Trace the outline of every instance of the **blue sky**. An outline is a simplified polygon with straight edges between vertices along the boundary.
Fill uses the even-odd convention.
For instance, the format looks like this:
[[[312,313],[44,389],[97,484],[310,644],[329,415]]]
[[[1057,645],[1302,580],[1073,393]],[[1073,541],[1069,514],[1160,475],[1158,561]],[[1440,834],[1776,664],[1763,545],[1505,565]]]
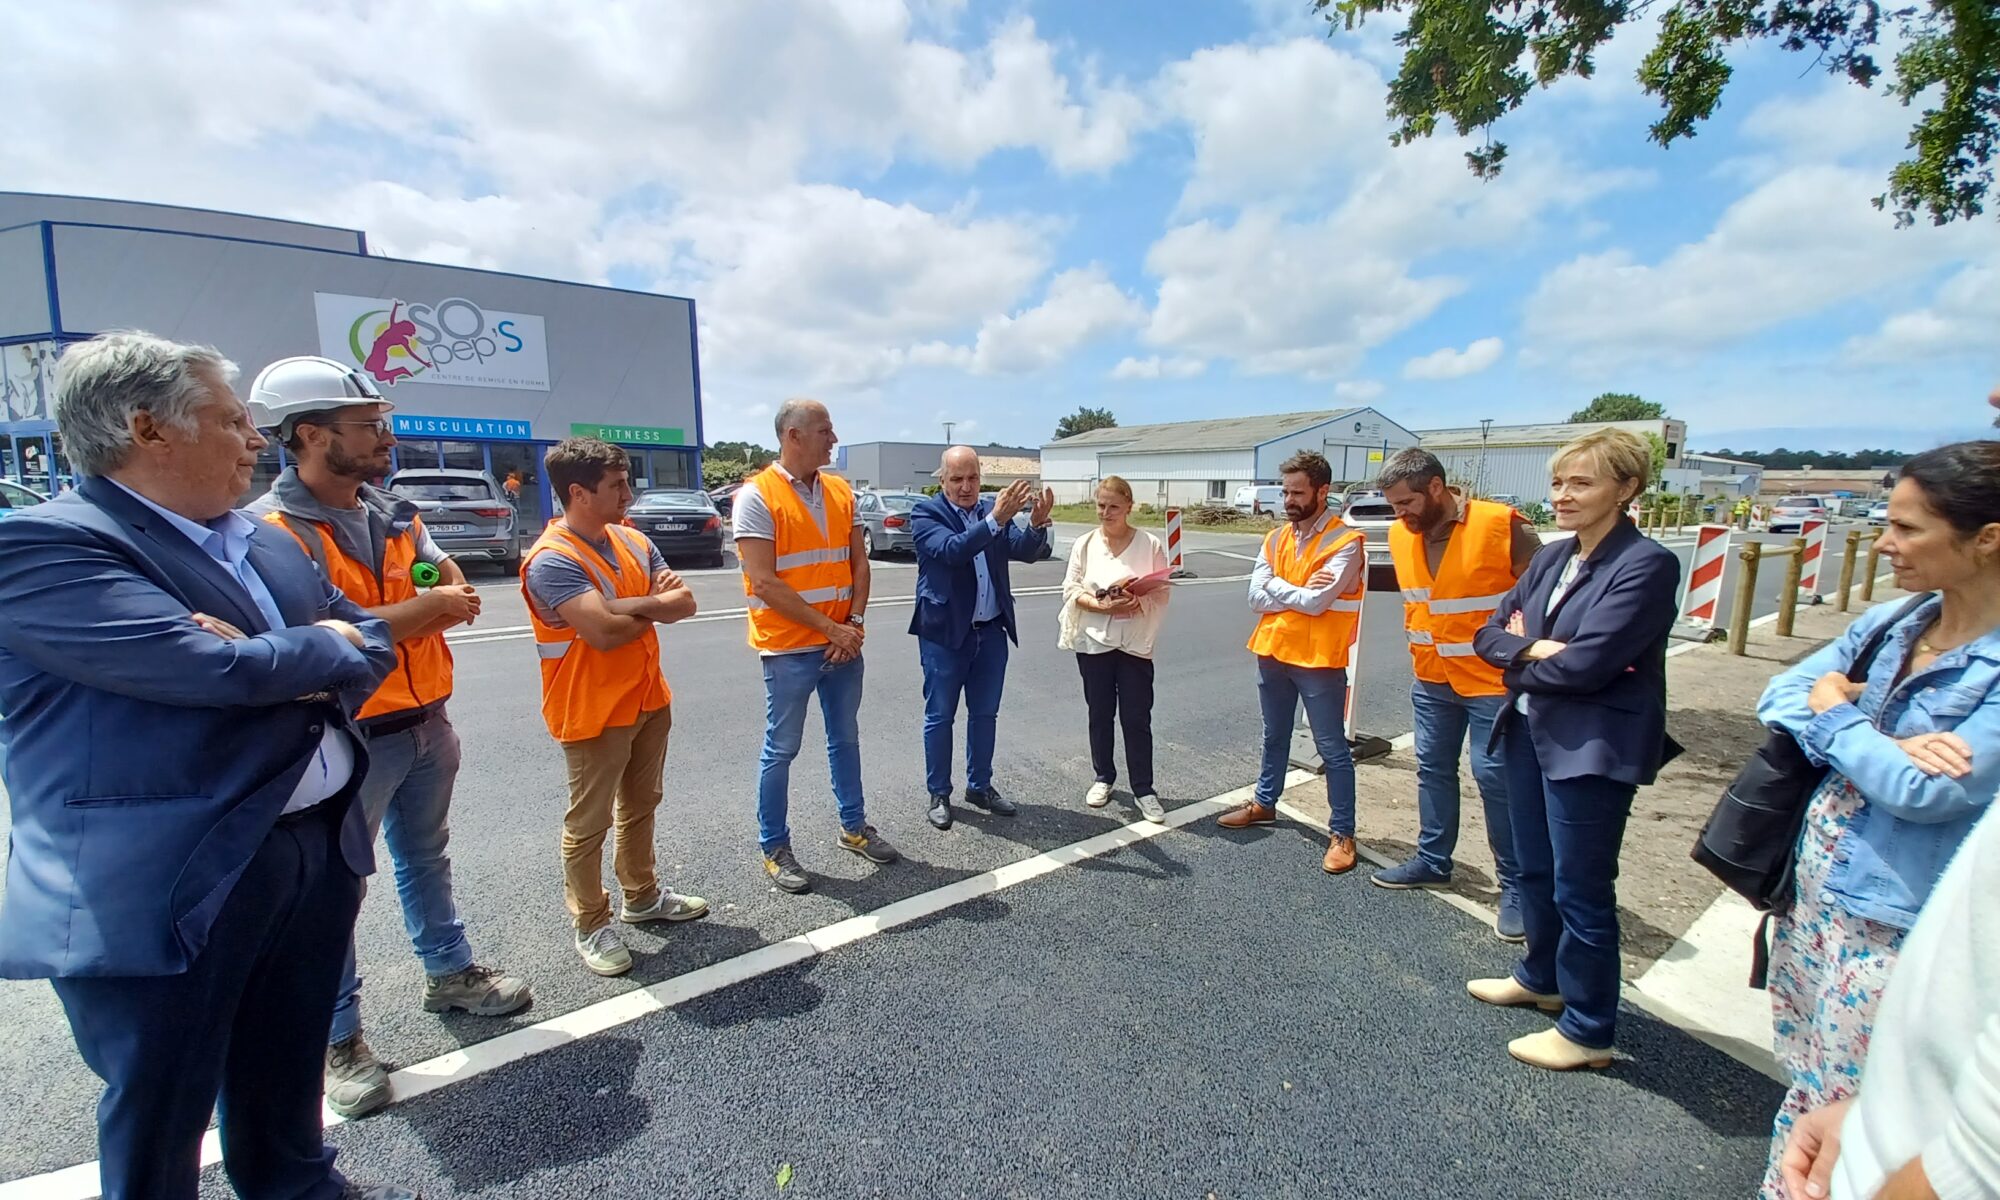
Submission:
[[[844,439],[960,437],[1037,444],[1079,403],[1111,408],[1125,423],[1370,403],[1408,427],[1559,420],[1602,390],[1639,392],[1688,422],[1697,448],[1917,446],[1990,432],[1984,396],[2000,379],[2000,221],[1898,231],[1868,204],[1899,155],[1912,113],[1770,49],[1744,54],[1718,118],[1669,152],[1644,140],[1655,109],[1631,80],[1651,30],[1628,29],[1601,53],[1597,79],[1559,83],[1502,124],[1512,152],[1498,182],[1474,181],[1455,137],[1390,148],[1382,94],[1397,61],[1387,23],[1332,37],[1301,0],[1075,4],[881,0],[668,5],[608,1],[553,23],[541,4],[447,0],[406,8],[342,0],[292,10],[250,0],[83,0],[22,13],[0,94],[17,135],[6,185],[277,214],[361,227],[388,254],[686,294],[698,299],[709,436],[765,438],[774,404],[799,393],[826,399]],[[227,70],[161,71],[162,61],[227,63]]]

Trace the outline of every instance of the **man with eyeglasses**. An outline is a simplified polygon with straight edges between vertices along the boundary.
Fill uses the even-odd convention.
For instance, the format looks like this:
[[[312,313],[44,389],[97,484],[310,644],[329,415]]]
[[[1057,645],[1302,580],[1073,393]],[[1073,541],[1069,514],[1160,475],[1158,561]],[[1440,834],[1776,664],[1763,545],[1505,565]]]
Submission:
[[[260,426],[272,430],[294,460],[250,512],[289,532],[340,592],[389,625],[399,663],[359,712],[359,727],[367,741],[368,769],[359,793],[371,839],[385,828],[406,929],[427,976],[420,1002],[426,1011],[458,1010],[496,1018],[518,1010],[531,1000],[526,982],[475,962],[452,897],[447,819],[461,748],[444,709],[452,689],[452,660],[443,631],[478,618],[481,600],[460,569],[427,535],[412,503],[368,483],[389,473],[394,439],[387,416],[392,407],[362,374],[327,358],[299,357],[272,363],[254,381],[249,407]],[[390,1099],[389,1074],[362,1038],[359,1008],[360,979],[351,938],[330,1031],[325,1083],[328,1105],[345,1118],[377,1109]],[[419,591],[412,569],[422,562],[436,567],[441,582]]]

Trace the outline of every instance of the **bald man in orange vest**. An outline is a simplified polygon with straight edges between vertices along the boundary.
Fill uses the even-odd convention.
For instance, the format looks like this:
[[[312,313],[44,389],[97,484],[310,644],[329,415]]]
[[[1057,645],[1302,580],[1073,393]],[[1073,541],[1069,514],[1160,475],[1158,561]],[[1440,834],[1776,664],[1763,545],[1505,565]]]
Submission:
[[[1472,770],[1480,792],[1500,889],[1497,933],[1504,942],[1525,941],[1516,883],[1515,857],[1505,769],[1491,743],[1492,727],[1506,700],[1501,670],[1485,663],[1473,651],[1473,639],[1541,547],[1537,533],[1510,505],[1464,497],[1447,487],[1443,465],[1428,451],[1409,447],[1390,458],[1377,482],[1399,518],[1388,537],[1405,609],[1405,628],[1415,675],[1412,692],[1420,826],[1416,855],[1375,875],[1372,882],[1389,889],[1440,888],[1451,883],[1461,807],[1460,760],[1470,734]]]
[[[1364,534],[1343,524],[1328,506],[1332,468],[1317,452],[1300,452],[1281,464],[1282,502],[1288,522],[1267,536],[1251,576],[1248,603],[1260,617],[1247,647],[1256,655],[1263,723],[1262,767],[1253,798],[1217,820],[1221,827],[1236,829],[1274,822],[1289,763],[1292,734],[1301,701],[1305,706],[1313,737],[1324,764],[1329,807],[1329,844],[1322,867],[1329,874],[1342,874],[1355,867],[1355,770],[1345,731],[1349,655],[1360,616],[1366,581]]]

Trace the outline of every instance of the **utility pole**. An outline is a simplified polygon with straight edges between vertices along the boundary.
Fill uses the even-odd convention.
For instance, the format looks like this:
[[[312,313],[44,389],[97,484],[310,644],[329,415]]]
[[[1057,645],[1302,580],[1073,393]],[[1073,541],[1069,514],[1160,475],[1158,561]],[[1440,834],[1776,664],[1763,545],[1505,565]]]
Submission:
[[[1484,418],[1480,423],[1482,436],[1480,457],[1478,463],[1475,490],[1477,497],[1482,498],[1486,495],[1485,488],[1485,480],[1487,444],[1491,428],[1494,422],[1492,418]]]

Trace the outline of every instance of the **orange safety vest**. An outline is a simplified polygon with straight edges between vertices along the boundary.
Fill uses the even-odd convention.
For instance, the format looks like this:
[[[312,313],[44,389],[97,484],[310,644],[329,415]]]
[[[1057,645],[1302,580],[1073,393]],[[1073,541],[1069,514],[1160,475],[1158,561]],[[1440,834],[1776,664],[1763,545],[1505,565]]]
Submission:
[[[819,473],[827,527],[823,530],[789,480],[773,466],[751,479],[773,517],[775,566],[778,579],[798,592],[803,600],[837,624],[846,623],[852,611],[853,579],[850,557],[854,503],[852,487],[844,480],[821,469]],[[756,597],[746,573],[744,580],[750,645],[762,653],[805,649],[827,643],[825,636],[782,616]]]
[[[415,517],[409,530],[385,540],[383,564],[378,572],[346,554],[327,525],[277,511],[262,514],[264,520],[287,531],[322,569],[332,584],[358,606],[368,610],[414,599],[419,592],[411,576],[416,558],[416,532],[421,523]],[[357,714],[361,722],[432,705],[450,697],[453,687],[453,660],[442,632],[397,642],[398,670],[387,676]]]
[[[613,650],[599,651],[583,641],[572,627],[550,625],[528,588],[529,566],[539,553],[556,553],[582,566],[606,600],[643,597],[651,593],[650,547],[642,535],[621,525],[605,526],[617,560],[615,569],[597,550],[559,521],[548,526],[523,560],[520,574],[540,664],[545,724],[558,742],[571,743],[594,739],[609,729],[634,725],[642,714],[663,708],[672,700],[661,666],[657,629],[649,628],[643,635]]]
[[[1435,578],[1431,574],[1422,536],[1397,521],[1390,530],[1389,542],[1397,578],[1405,604],[1405,626],[1416,679],[1449,685],[1461,697],[1504,695],[1501,669],[1487,664],[1473,650],[1474,635],[1485,625],[1517,579],[1513,569],[1512,534],[1515,511],[1508,505],[1468,499],[1464,521],[1451,535]]]
[[[1293,611],[1262,614],[1248,644],[1248,650],[1289,665],[1312,668],[1346,668],[1359,621],[1368,577],[1364,562],[1351,588],[1338,597],[1327,611],[1317,616]],[[1263,551],[1276,576],[1300,588],[1347,545],[1365,541],[1364,533],[1333,520],[1301,552],[1290,526],[1282,526],[1268,534]]]

